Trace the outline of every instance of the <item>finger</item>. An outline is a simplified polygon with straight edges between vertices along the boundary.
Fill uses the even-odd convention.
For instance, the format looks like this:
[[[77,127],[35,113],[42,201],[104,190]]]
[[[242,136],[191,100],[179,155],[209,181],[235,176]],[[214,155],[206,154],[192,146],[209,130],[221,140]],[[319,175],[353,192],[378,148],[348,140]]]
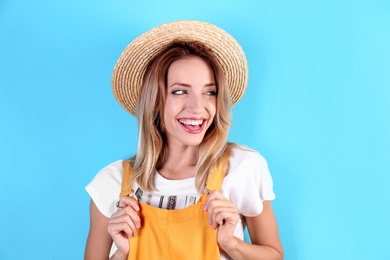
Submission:
[[[219,211],[223,209],[231,211],[236,211],[236,207],[235,207],[234,203],[233,203],[226,199],[223,200],[219,199],[214,199],[214,200],[209,202],[208,207],[208,211],[210,215],[213,215],[216,210],[220,210]]]
[[[206,199],[204,207],[204,210],[207,211],[209,206],[212,201],[217,200],[228,200],[222,195],[223,194],[215,190],[211,191],[210,191]]]
[[[117,204],[117,205],[119,208],[123,208],[127,206],[131,206],[133,209],[138,211],[139,209],[138,201],[137,201],[133,198],[128,196],[124,196],[122,197],[121,197]]]
[[[219,211],[213,218],[211,225],[213,229],[216,229],[218,226],[229,225],[235,226],[237,224],[238,220],[238,215],[236,212],[228,211]]]
[[[141,224],[141,221],[139,216],[131,207],[127,206],[128,207],[123,208],[120,210],[119,210],[112,215],[110,221],[113,223],[124,222],[122,221],[127,220],[127,218],[131,219],[132,222],[136,228],[140,228]]]
[[[125,196],[121,197],[117,204],[118,209],[119,208],[123,208],[128,206],[132,207],[135,211],[139,211],[140,208],[139,207],[138,201],[137,201],[133,198],[128,196]]]
[[[122,215],[115,218],[110,219],[109,224],[109,225],[113,225],[116,227],[122,227],[121,231],[123,231],[127,233],[128,228],[130,228],[131,232],[133,235],[137,233],[137,230],[140,226],[138,222],[133,220],[128,214],[124,214],[126,215]]]
[[[112,237],[115,236],[121,235],[122,236],[129,237],[133,237],[137,235],[137,230],[128,223],[124,222],[119,222],[121,223],[110,223],[108,227],[108,232]]]
[[[238,220],[238,216],[237,212],[231,211],[221,211],[217,213],[214,218],[215,219],[215,223],[219,225],[232,224],[236,224]]]
[[[209,197],[213,199],[226,199],[221,192],[217,191],[218,190],[214,190],[209,192]]]
[[[228,212],[227,211],[225,208],[215,208],[211,211],[209,211],[208,222],[212,227],[214,229],[219,225],[223,225]],[[229,213],[233,213],[235,212],[231,212]]]
[[[214,229],[219,225],[223,225],[224,223],[225,218],[229,216],[238,216],[238,213],[236,209],[234,204],[229,201],[225,200],[215,200],[210,203],[208,210],[208,223],[211,224]]]
[[[228,207],[227,202],[230,202],[226,200],[221,200],[213,199],[207,202],[209,203],[206,205],[205,206],[205,211],[209,212],[208,213],[208,223],[213,225],[213,228],[215,225],[214,221],[215,219],[215,215],[224,208]]]

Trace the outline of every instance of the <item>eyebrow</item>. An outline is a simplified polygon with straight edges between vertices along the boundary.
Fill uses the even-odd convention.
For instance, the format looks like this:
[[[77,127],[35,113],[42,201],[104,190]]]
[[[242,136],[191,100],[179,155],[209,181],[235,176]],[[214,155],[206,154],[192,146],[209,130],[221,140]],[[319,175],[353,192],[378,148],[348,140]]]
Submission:
[[[189,84],[178,82],[176,82],[174,83],[167,88],[170,88],[174,86],[190,87],[192,86]],[[216,86],[216,84],[214,83],[207,83],[209,84],[205,84],[204,87]]]

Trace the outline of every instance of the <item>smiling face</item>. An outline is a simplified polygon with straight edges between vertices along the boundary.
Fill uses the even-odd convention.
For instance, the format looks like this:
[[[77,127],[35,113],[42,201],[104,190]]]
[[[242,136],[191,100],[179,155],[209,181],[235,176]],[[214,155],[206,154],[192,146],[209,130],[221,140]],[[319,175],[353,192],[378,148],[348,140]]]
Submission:
[[[207,130],[213,122],[216,112],[217,88],[212,69],[205,61],[198,57],[194,56],[180,59],[173,62],[168,69],[166,89],[166,97],[164,109],[164,120],[165,132],[168,144],[172,149],[172,146],[196,146],[201,143]]]

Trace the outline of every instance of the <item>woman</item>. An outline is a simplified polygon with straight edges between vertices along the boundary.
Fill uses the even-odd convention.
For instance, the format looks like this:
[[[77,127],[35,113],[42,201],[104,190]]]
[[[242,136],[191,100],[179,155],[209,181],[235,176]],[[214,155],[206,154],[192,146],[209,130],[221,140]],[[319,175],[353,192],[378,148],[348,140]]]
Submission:
[[[139,141],[136,155],[130,160],[114,162],[102,170],[86,188],[91,196],[91,225],[84,259],[186,259],[283,259],[283,252],[271,203],[275,196],[272,190],[272,180],[265,160],[255,151],[227,142],[231,106],[239,100],[245,92],[247,81],[247,65],[245,55],[236,40],[220,28],[207,23],[195,21],[179,21],[158,26],[135,39],[120,56],[113,73],[113,92],[119,103],[128,111],[137,117],[139,125]],[[243,242],[243,229],[247,224],[252,244]]]

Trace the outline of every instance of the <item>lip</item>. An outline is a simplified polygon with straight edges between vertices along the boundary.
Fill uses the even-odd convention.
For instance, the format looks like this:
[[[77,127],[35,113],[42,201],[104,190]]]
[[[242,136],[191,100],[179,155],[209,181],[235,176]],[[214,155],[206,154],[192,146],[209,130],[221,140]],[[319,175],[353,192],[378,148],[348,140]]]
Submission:
[[[179,124],[182,128],[184,130],[188,133],[193,134],[198,134],[202,132],[205,127],[207,120],[204,118],[181,118],[177,120]],[[194,128],[190,126],[183,123],[181,122],[185,121],[189,121],[187,120],[192,121],[202,121],[202,122],[199,128],[194,129]]]

